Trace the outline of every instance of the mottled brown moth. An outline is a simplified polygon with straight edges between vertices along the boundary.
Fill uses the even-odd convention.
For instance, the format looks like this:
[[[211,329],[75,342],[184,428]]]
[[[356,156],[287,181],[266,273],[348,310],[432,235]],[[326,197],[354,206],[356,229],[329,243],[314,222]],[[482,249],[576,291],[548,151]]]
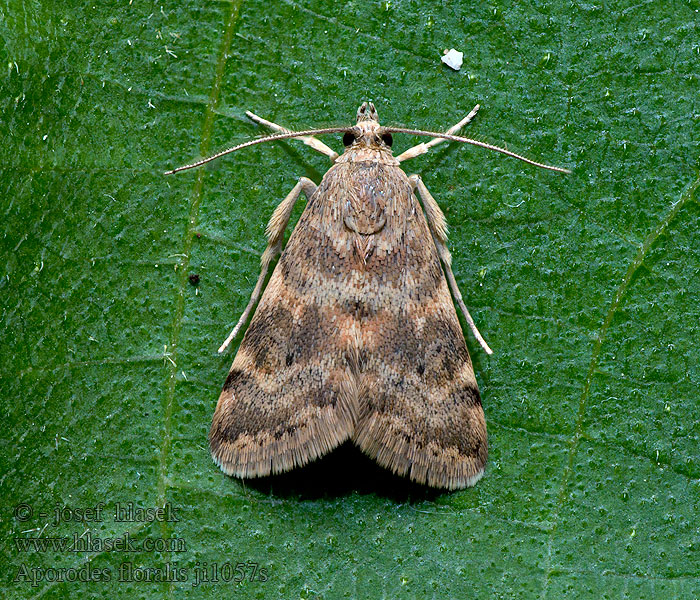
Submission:
[[[356,126],[293,132],[248,112],[247,116],[279,133],[238,145],[170,173],[194,167],[244,147],[273,140],[299,138],[334,162],[318,186],[303,176],[275,210],[267,227],[268,245],[261,258],[261,273],[246,309],[219,352],[235,338],[260,300],[240,345],[218,401],[208,439],[215,463],[227,474],[247,478],[280,473],[308,463],[349,440],[384,467],[427,486],[452,489],[472,486],[482,477],[487,457],[487,431],[479,391],[453,300],[459,306],[476,339],[488,354],[492,354],[465,306],[452,271],[445,216],[418,175],[406,176],[399,163],[424,153],[441,141],[454,140],[494,150],[537,166],[563,172],[567,170],[534,162],[507,150],[455,134],[475,116],[479,106],[446,133],[380,126],[374,104],[365,102],[358,108]],[[392,150],[393,132],[433,137],[394,158]],[[283,251],[283,235],[295,203],[303,192],[308,202]],[[339,155],[313,135],[343,132],[344,153]],[[263,294],[263,289],[270,264],[281,255]]]

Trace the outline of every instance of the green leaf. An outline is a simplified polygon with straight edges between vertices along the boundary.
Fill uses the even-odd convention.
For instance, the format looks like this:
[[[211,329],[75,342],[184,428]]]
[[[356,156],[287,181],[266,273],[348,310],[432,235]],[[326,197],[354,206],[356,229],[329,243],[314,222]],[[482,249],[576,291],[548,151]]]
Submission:
[[[47,2],[11,0],[0,5],[0,146],[2,391],[0,472],[2,597],[23,598],[468,598],[691,598],[700,596],[700,363],[699,48],[698,2],[599,4],[437,4],[414,0],[330,2]],[[490,430],[490,460],[485,478],[472,489],[447,494],[412,486],[346,447],[307,468],[261,482],[243,482],[223,476],[209,458],[206,432],[233,353],[219,357],[216,350],[244,308],[257,277],[267,218],[302,174],[319,182],[329,162],[296,141],[252,147],[198,171],[164,178],[163,171],[262,133],[244,117],[246,108],[290,128],[351,124],[363,100],[373,100],[383,123],[445,130],[479,102],[483,107],[467,134],[575,171],[567,178],[476,148],[450,143],[405,164],[409,173],[419,172],[447,215],[455,274],[476,322],[496,354],[488,358],[467,333]],[[172,520],[114,519],[115,506],[173,507]],[[459,73],[439,62],[443,51],[452,47],[465,53]],[[72,553],[59,545],[75,536],[99,546]],[[103,541],[127,534],[136,551],[105,548]],[[396,135],[396,152],[422,140]],[[32,549],[31,536],[59,540]],[[84,520],[55,523],[55,511],[63,516]],[[325,141],[340,151],[339,135]],[[78,514],[102,503],[102,512]]]

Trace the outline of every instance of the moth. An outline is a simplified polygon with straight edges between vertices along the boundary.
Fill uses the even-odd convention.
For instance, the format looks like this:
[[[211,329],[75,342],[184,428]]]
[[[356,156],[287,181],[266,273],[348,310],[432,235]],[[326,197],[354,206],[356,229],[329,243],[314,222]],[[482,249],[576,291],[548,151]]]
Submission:
[[[280,473],[310,462],[349,440],[388,470],[427,486],[451,489],[473,486],[483,475],[488,453],[486,424],[477,382],[453,300],[459,306],[474,336],[487,353],[492,354],[465,305],[452,271],[445,216],[419,176],[405,174],[400,163],[424,153],[442,141],[451,140],[484,147],[544,168],[564,172],[487,143],[455,135],[479,110],[478,104],[465,118],[445,133],[380,126],[374,104],[365,102],[359,107],[355,126],[293,132],[248,112],[248,117],[278,133],[244,143],[169,173],[196,167],[230,152],[264,142],[296,137],[330,158],[333,164],[318,185],[303,176],[275,210],[266,229],[268,244],[261,258],[261,273],[246,309],[219,352],[235,338],[260,300],[238,350],[216,406],[208,441],[214,461],[225,473],[246,479]],[[393,133],[405,133],[434,138],[395,157],[392,152]],[[283,250],[283,237],[293,209],[302,193],[309,201]],[[344,152],[339,155],[313,135],[343,132]],[[279,256],[279,260],[263,293],[270,264]]]

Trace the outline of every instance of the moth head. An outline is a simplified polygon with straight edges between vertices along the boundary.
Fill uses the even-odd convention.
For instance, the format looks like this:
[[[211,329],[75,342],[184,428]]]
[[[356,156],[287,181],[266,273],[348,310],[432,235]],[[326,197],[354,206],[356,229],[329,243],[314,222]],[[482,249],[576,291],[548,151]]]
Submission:
[[[393,141],[391,134],[387,132],[379,125],[377,110],[372,102],[365,102],[358,108],[357,115],[357,122],[356,126],[349,129],[343,136],[343,143],[346,149],[366,147],[372,147],[390,151]]]
[[[373,121],[378,122],[378,114],[374,105],[372,102],[363,102],[361,106],[357,109],[357,122],[358,124],[363,121]]]

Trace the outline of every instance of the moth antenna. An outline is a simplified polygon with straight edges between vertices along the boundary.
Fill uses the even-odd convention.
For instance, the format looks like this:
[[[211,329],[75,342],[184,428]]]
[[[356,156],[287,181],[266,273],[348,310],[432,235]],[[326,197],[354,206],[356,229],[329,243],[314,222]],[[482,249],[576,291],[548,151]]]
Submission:
[[[174,174],[186,170],[198,167],[223,156],[244,148],[254,145],[270,141],[321,134],[347,132],[352,129],[348,127],[337,127],[335,128],[328,128],[308,130],[296,132],[286,132],[272,135],[262,138],[247,141],[190,164],[179,167],[164,173],[166,175]]]
[[[382,127],[380,131],[388,133],[404,133],[422,136],[427,136],[465,143],[495,151],[517,159],[527,163],[541,168],[563,173],[572,173],[569,169],[552,166],[537,162],[503,148],[473,139],[449,134],[404,128],[388,127]]]

